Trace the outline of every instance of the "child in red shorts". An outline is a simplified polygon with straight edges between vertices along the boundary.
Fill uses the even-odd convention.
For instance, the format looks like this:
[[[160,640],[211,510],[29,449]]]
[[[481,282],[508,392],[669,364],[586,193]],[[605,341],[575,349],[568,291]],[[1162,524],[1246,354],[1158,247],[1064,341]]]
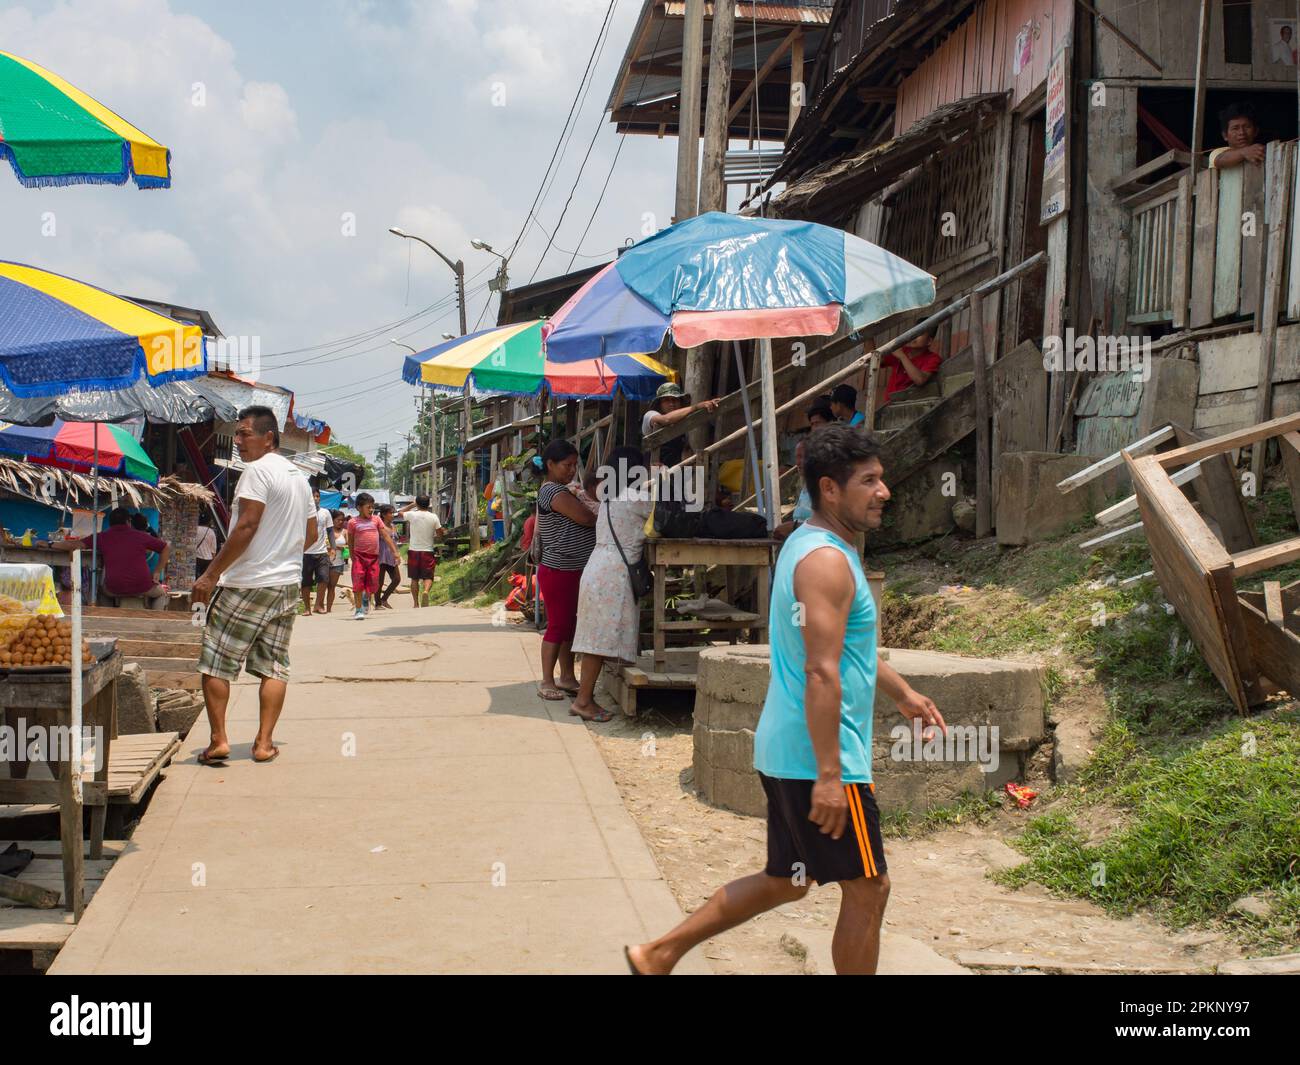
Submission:
[[[353,588],[355,608],[353,619],[361,620],[370,612],[372,599],[377,597],[380,577],[379,564],[380,537],[396,554],[396,546],[386,526],[373,514],[374,500],[370,493],[361,492],[356,498],[358,515],[347,522],[348,547],[351,555]]]

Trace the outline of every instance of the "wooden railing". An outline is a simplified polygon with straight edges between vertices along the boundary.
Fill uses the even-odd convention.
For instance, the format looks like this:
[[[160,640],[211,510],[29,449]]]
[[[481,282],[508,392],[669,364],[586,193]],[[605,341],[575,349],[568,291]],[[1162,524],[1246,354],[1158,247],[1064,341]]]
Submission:
[[[1296,142],[1272,142],[1262,166],[1247,164],[1223,170],[1203,169],[1197,175],[1193,194],[1185,156],[1171,153],[1119,179],[1113,187],[1132,211],[1128,241],[1129,261],[1127,320],[1135,324],[1169,323],[1177,328],[1197,328],[1239,318],[1261,318],[1266,288],[1275,286],[1279,318],[1300,319],[1300,227],[1297,223]],[[1145,186],[1141,181],[1162,168],[1179,168]]]
[[[1133,207],[1130,235],[1130,285],[1129,322],[1150,323],[1171,321],[1173,317],[1173,291],[1176,240],[1178,224],[1179,189],[1175,187]]]

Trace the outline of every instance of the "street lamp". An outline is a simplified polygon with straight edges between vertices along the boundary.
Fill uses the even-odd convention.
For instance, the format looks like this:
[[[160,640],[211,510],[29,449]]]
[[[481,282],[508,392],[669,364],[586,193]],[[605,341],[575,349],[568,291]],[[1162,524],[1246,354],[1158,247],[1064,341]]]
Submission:
[[[394,338],[390,338],[390,342],[400,347],[407,349],[413,355],[418,354],[417,349],[409,345]]]
[[[389,227],[389,232],[402,238],[415,240],[425,245],[443,260],[455,275],[460,324],[460,336],[468,333],[466,315],[464,281],[464,265],[462,260],[453,261],[425,239],[406,232],[398,227]]]
[[[508,285],[508,260],[506,256],[493,249],[489,243],[475,237],[470,243],[475,250],[485,251],[501,259],[501,264],[495,277],[489,281],[489,291],[501,292],[505,291]]]
[[[450,267],[455,275],[461,337],[468,333],[466,315],[464,277],[464,265],[462,260],[453,261],[430,243],[422,238],[409,233],[393,225],[388,231],[399,237],[418,241],[430,249]],[[480,545],[476,492],[470,492],[468,501],[471,550],[477,551]],[[457,497],[455,507],[457,521],[461,512],[460,500],[463,480],[464,462],[463,452],[457,463],[456,480]],[[467,387],[464,399],[465,441],[469,438],[472,425],[472,400]]]

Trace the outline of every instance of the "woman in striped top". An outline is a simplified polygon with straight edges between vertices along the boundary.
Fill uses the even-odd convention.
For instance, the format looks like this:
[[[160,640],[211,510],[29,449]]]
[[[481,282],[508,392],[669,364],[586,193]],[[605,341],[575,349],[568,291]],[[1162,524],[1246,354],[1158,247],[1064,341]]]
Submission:
[[[541,537],[541,558],[537,572],[537,582],[547,611],[547,626],[542,645],[542,677],[538,695],[549,701],[562,700],[565,692],[576,695],[579,685],[575,673],[571,644],[576,626],[578,597],[582,571],[594,547],[596,515],[580,501],[570,485],[576,474],[578,459],[577,448],[567,439],[551,441],[541,456],[546,477],[538,492],[535,536]],[[554,680],[557,662],[560,669],[559,683]]]

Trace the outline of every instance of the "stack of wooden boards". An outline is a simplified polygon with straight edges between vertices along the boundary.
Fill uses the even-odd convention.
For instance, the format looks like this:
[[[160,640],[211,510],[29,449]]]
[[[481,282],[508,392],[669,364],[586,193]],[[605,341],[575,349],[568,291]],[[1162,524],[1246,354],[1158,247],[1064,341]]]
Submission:
[[[117,640],[117,646],[127,662],[137,662],[145,671],[147,682],[151,687],[196,690],[200,687],[197,666],[203,628],[193,623],[193,615],[187,611],[158,611],[92,606],[83,611],[83,628],[88,638],[112,637]]]
[[[1205,660],[1240,712],[1263,701],[1275,687],[1300,695],[1300,581],[1284,587],[1277,581],[1264,581],[1262,591],[1237,592],[1236,581],[1300,559],[1300,537],[1261,545],[1243,500],[1243,482],[1228,454],[1250,446],[1253,466],[1262,470],[1264,449],[1276,438],[1296,517],[1300,522],[1300,414],[1278,418],[1209,439],[1176,425],[1168,426],[1058,484],[1064,492],[1123,463],[1133,481],[1134,495],[1097,515],[1099,522],[1112,523],[1137,509],[1142,520],[1082,543],[1084,549],[1142,530],[1151,546],[1155,578],[1192,635]],[[1161,453],[1147,454],[1169,441],[1179,446]],[[1184,492],[1183,485],[1196,494],[1196,504]]]

